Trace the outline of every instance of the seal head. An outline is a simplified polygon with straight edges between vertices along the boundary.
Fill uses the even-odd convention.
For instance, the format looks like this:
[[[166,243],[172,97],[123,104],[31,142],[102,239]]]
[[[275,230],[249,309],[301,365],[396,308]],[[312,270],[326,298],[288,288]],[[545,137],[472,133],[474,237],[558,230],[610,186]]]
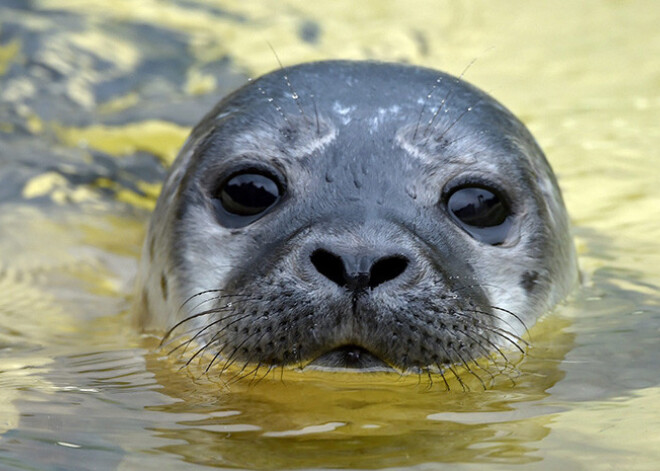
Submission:
[[[219,364],[283,365],[435,372],[516,346],[527,327],[566,295],[576,281],[577,270],[566,211],[553,173],[539,146],[522,123],[494,99],[463,81],[437,71],[405,65],[368,62],[330,61],[299,65],[267,74],[226,97],[196,126],[174,164],[160,196],[148,230],[139,274],[137,303],[143,328],[189,334]]]

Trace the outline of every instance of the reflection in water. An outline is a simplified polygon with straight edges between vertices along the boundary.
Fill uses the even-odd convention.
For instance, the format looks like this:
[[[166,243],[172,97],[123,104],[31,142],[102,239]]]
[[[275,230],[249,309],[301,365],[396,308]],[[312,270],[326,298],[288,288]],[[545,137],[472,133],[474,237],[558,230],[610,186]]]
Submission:
[[[151,354],[147,356],[147,367],[163,387],[160,392],[181,400],[149,409],[177,415],[200,414],[199,419],[176,421],[176,426],[156,428],[160,437],[184,441],[161,449],[181,456],[192,463],[265,469],[322,467],[355,468],[377,468],[435,462],[484,462],[521,463],[537,461],[534,443],[545,437],[550,431],[548,426],[558,409],[540,403],[552,386],[564,376],[559,366],[564,355],[572,346],[574,335],[566,331],[571,323],[558,315],[541,322],[531,333],[535,345],[519,365],[517,377],[499,376],[485,392],[478,381],[466,374],[462,380],[471,392],[463,392],[459,381],[449,379],[450,393],[442,381],[424,376],[399,377],[392,374],[319,373],[277,370],[228,385],[212,375],[201,376],[193,369],[186,375],[172,375],[172,359]]]
[[[199,469],[201,465],[246,468],[379,468],[450,463],[453,469],[528,467],[532,469],[657,468],[660,405],[658,329],[660,322],[660,233],[657,148],[660,143],[660,86],[657,60],[660,43],[652,2],[516,2],[491,1],[477,6],[450,1],[319,3],[221,0],[115,1],[74,0],[4,1],[0,6],[0,468],[9,469],[115,469]],[[486,392],[468,373],[469,393],[452,379],[449,393],[441,379],[379,375],[328,375],[274,370],[266,378],[226,385],[212,372],[207,377],[194,368],[178,372],[178,360],[157,347],[159,339],[143,338],[132,327],[128,309],[143,227],[168,164],[191,127],[225,92],[278,65],[265,41],[271,41],[284,62],[343,57],[403,60],[458,73],[476,57],[467,77],[513,108],[533,130],[557,171],[574,221],[585,279],[582,290],[531,330],[531,347],[514,374],[497,376]]]

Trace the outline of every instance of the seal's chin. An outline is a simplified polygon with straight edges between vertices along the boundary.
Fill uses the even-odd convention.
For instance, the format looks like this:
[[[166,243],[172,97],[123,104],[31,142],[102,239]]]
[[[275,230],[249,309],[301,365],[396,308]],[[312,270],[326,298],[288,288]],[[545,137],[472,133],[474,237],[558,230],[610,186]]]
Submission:
[[[369,351],[362,347],[357,345],[343,345],[324,353],[308,364],[307,368],[323,370],[349,370],[372,371],[393,371],[392,367]]]

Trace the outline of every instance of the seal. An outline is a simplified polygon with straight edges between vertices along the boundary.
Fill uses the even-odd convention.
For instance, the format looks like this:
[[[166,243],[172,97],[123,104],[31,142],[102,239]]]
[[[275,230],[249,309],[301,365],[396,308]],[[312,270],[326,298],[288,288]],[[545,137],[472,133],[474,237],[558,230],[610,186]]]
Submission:
[[[458,78],[427,68],[379,62],[327,61],[300,65],[270,73],[229,94],[195,127],[171,169],[150,222],[139,269],[136,300],[139,321],[144,329],[168,331],[167,338],[186,338],[200,347],[189,350],[191,358],[210,353],[207,369],[219,365],[292,366],[443,374],[454,365],[466,366],[482,357],[505,356],[506,349],[520,348],[525,330],[569,292],[577,279],[576,259],[566,212],[556,180],[544,154],[523,124],[493,98]]]

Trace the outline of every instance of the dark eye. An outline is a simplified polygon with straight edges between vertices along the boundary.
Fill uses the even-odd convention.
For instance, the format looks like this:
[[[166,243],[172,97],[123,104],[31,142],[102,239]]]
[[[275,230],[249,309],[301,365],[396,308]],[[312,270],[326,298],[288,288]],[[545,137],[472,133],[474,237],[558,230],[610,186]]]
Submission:
[[[251,171],[235,174],[222,183],[212,196],[214,205],[223,224],[228,227],[239,227],[244,226],[257,219],[279,200],[281,196],[281,190],[275,177]]]
[[[462,187],[452,192],[446,201],[448,211],[454,221],[474,238],[484,243],[492,245],[499,245],[505,240],[511,225],[511,211],[504,200],[497,192],[484,188],[476,187]]]

